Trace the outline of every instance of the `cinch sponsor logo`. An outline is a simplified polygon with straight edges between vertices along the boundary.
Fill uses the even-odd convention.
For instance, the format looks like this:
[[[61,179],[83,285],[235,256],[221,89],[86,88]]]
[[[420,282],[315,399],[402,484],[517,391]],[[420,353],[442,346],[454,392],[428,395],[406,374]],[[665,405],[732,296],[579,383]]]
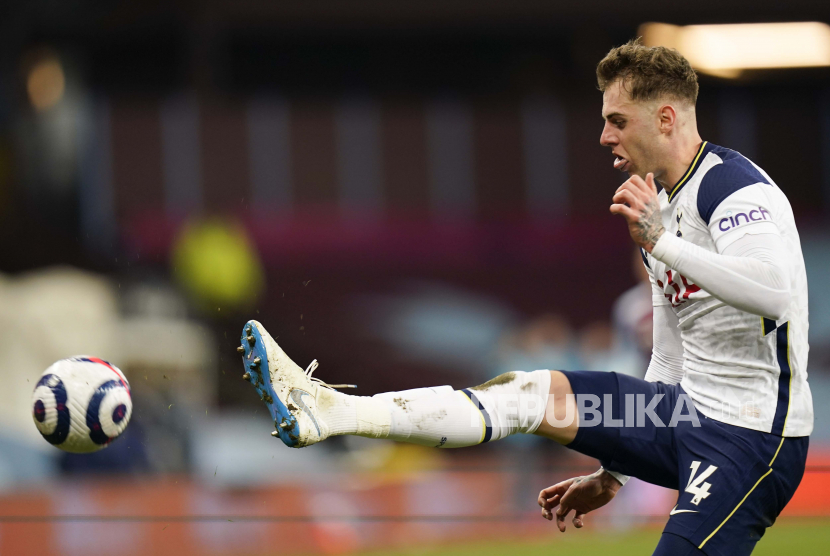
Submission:
[[[752,221],[771,220],[770,212],[760,207],[756,210],[754,209],[746,213],[739,213],[733,216],[731,211],[728,211],[725,218],[721,219],[719,223],[719,229],[724,232],[748,222]],[[742,216],[744,218],[744,222],[739,221]]]

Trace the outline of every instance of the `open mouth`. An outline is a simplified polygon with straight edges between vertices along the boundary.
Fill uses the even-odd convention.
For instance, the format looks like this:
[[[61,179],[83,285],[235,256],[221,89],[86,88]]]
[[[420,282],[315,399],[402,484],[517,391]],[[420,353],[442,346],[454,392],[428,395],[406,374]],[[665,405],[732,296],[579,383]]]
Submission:
[[[617,156],[614,162],[614,169],[621,171],[626,171],[631,162],[624,158]]]

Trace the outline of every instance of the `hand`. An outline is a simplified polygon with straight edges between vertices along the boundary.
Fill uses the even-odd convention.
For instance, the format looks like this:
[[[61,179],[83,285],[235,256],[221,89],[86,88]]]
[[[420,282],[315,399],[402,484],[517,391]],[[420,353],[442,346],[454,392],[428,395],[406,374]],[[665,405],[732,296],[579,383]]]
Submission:
[[[542,508],[542,516],[549,521],[553,519],[552,509],[559,506],[555,513],[557,525],[561,533],[566,530],[565,519],[572,509],[575,513],[573,523],[576,528],[583,527],[585,514],[603,506],[612,500],[621,486],[619,482],[602,468],[594,474],[587,476],[572,478],[542,490],[537,501]]]
[[[626,219],[630,234],[635,243],[650,253],[658,240],[665,231],[662,221],[660,206],[653,174],[648,173],[645,181],[637,175],[633,175],[619,187],[612,199],[613,203],[610,208],[610,213],[622,215]]]

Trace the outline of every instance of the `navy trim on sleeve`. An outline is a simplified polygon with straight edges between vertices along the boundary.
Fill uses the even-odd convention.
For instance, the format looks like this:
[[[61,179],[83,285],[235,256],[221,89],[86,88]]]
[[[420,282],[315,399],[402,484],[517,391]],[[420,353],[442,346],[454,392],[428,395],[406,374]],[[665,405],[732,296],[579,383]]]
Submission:
[[[643,248],[640,248],[640,251],[642,259],[644,264],[647,268],[651,269],[649,262],[648,262],[646,254]]]
[[[723,164],[718,164],[708,171],[702,180],[698,191],[697,204],[698,211],[701,217],[708,225],[713,214],[719,205],[729,196],[745,187],[759,183],[769,184],[767,180],[750,161],[737,152],[721,147],[714,146],[712,151],[723,160]]]

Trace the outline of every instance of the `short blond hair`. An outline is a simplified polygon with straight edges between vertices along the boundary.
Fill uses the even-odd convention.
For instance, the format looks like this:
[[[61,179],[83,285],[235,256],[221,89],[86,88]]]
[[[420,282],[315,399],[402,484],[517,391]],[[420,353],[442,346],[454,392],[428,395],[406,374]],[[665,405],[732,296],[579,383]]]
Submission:
[[[625,44],[612,49],[599,63],[596,70],[599,89],[604,92],[610,86],[619,80],[624,88],[629,94],[632,100],[653,100],[666,97],[689,102],[693,107],[696,102],[699,88],[697,75],[687,60],[676,50],[658,46],[648,47],[641,44],[640,39],[635,39]]]

